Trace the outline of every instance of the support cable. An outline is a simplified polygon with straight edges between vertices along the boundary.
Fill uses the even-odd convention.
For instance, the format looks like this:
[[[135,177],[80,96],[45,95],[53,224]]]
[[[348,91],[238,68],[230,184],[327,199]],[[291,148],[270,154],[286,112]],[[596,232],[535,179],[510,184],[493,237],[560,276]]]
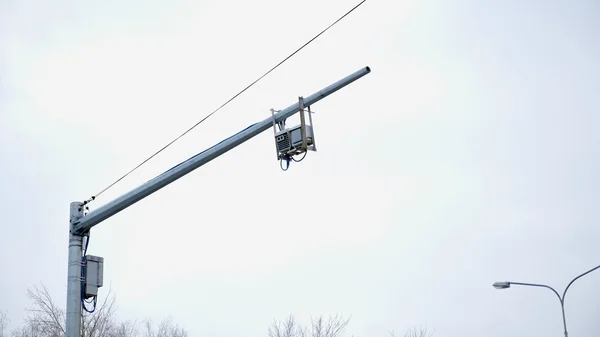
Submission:
[[[308,45],[331,28],[340,21],[363,4],[367,0],[362,0],[362,1],[339,18],[296,50],[247,86],[209,114],[193,125],[181,134],[154,153],[118,179],[82,203],[84,206],[94,200],[100,195],[118,183],[133,172],[177,141],[224,107],[239,96],[265,77]]]

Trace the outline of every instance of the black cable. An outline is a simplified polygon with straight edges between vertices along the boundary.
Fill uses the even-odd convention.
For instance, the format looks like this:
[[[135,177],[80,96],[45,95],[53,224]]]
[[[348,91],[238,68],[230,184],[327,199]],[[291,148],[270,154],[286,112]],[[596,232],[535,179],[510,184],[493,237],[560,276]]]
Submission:
[[[320,36],[356,9],[363,4],[367,0],[363,0],[358,4],[326,28],[303,45],[284,59],[261,76],[243,89],[216,109],[173,140],[150,156],[114,182],[94,195],[83,204],[87,204],[116,184],[154,157],[163,151],[168,147],[181,138],[225,106],[251,87],[278,67],[296,54],[301,50]]]
[[[300,162],[305,159],[305,158],[307,154],[307,150],[306,152],[305,150],[304,155],[301,159],[297,160],[292,156],[293,157],[291,157],[294,162]]]
[[[85,300],[85,286],[86,272],[87,256],[87,252],[89,244],[90,237],[88,233],[86,240],[86,242],[82,259],[81,279],[81,304],[83,309],[88,313],[92,313],[96,310],[97,300],[97,296],[94,296],[91,301]],[[93,307],[91,310],[87,308],[86,303],[91,304],[93,303]]]
[[[283,165],[283,159],[280,159],[280,167],[283,171],[287,171],[289,168],[289,162],[290,164],[289,158],[286,158],[286,167],[284,170]]]

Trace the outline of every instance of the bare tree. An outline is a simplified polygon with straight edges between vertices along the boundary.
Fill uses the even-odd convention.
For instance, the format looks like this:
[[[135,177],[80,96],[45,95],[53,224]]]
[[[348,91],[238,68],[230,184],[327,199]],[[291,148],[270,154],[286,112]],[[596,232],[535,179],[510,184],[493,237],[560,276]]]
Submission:
[[[316,319],[311,319],[312,326],[311,333],[310,337],[339,337],[343,335],[351,318],[345,319],[344,320],[343,316],[335,314],[335,316],[331,316],[326,320],[321,316]]]
[[[342,337],[349,323],[350,318],[347,319],[340,315],[330,316],[327,318],[320,316],[316,318],[311,318],[310,325],[306,326],[299,325],[292,314],[282,321],[274,321],[269,329],[269,337]]]
[[[16,337],[61,337],[65,335],[65,330],[64,326],[65,318],[65,312],[54,303],[49,292],[46,287],[42,285],[41,287],[35,286],[27,290],[27,294],[33,305],[27,309],[28,315],[25,319],[26,326],[12,335]]]
[[[306,337],[306,328],[303,327],[297,324],[293,315],[291,313],[284,321],[280,321],[274,320],[268,332],[270,337]]]
[[[114,326],[111,330],[107,335],[107,337],[137,337],[139,334],[137,324],[136,322],[128,321],[120,323],[118,325]]]
[[[110,288],[108,294],[104,297],[104,301],[96,309],[93,313],[83,313],[81,326],[82,332],[82,337],[102,337],[112,335],[117,325],[115,314],[116,310],[115,297]]]
[[[46,287],[42,286],[35,286],[28,290],[28,296],[33,304],[27,309],[28,313],[24,321],[24,325],[11,333],[11,337],[65,337],[65,311],[56,305]],[[117,322],[115,297],[110,288],[108,293],[93,313],[82,314],[81,337],[136,337],[140,336],[137,322],[128,321]],[[150,322],[146,322],[145,337],[187,337],[187,331],[173,324],[170,318],[161,321],[156,332]],[[0,312],[0,337],[6,337],[4,332],[7,319],[4,313]]]
[[[25,327],[23,327],[17,337],[27,337],[31,336],[48,337],[61,337],[65,335],[65,311],[56,305],[46,287],[42,285],[41,287],[36,286],[28,290],[28,296],[32,302],[32,306],[27,309],[28,315],[25,320]],[[94,337],[107,336],[109,331],[115,326],[115,298],[110,289],[105,299],[95,311],[92,315],[87,313],[82,315],[81,330],[82,337]]]
[[[0,337],[7,337],[5,334],[7,323],[8,325],[8,320],[7,316],[5,312],[0,311]]]
[[[404,337],[432,337],[434,334],[434,332],[428,332],[428,330],[426,326],[425,328],[419,327],[421,328],[416,328],[410,329],[405,332]],[[394,331],[390,331],[390,337],[395,337],[395,335]]]
[[[158,328],[155,332],[152,322],[148,320],[144,322],[145,330],[143,337],[186,337],[188,336],[187,332],[183,329],[172,323],[172,319],[170,317],[165,319],[158,324]]]

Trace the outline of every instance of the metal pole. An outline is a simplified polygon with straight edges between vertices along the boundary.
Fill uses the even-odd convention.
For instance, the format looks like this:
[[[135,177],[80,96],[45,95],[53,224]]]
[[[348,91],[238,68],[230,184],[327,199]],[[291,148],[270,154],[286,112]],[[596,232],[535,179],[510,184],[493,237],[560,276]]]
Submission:
[[[564,308],[564,298],[560,296],[560,294],[553,288],[547,285],[539,284],[526,283],[516,282],[507,282],[511,285],[531,286],[534,287],[541,287],[549,289],[557,296],[560,302],[561,306],[564,329],[564,331],[565,337],[568,337],[566,325],[565,313]]]
[[[180,178],[201,166],[243,143],[266,130],[272,125],[274,117],[276,122],[280,122],[293,115],[301,109],[298,101],[275,115],[255,124],[193,157],[187,160],[116,199],[91,212],[86,216],[75,222],[72,231],[78,234],[85,233],[94,226]],[[371,71],[369,67],[365,67],[304,99],[304,105],[309,106],[366,75]]]
[[[73,201],[70,205],[70,226],[71,232],[69,235],[68,272],[67,295],[66,328],[66,337],[79,337],[81,332],[81,319],[82,315],[81,300],[81,278],[82,256],[82,250],[83,236],[73,233],[72,229],[75,222],[83,216],[83,210],[82,203]]]
[[[576,277],[568,284],[563,293],[561,301],[562,308],[563,312],[562,311],[563,315],[564,331],[565,337],[568,337],[566,322],[564,306],[565,297],[568,290],[573,283],[580,278],[600,268],[600,265],[599,265],[581,274]]]
[[[569,337],[568,336],[566,321],[565,313],[564,302],[564,296],[561,300],[562,316],[563,320],[564,332],[565,337]]]

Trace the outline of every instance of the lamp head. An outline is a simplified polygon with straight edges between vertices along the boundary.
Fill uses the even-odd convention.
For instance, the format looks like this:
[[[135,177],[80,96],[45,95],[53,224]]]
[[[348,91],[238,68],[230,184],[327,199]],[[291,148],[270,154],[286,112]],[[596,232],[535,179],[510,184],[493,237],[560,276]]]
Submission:
[[[494,288],[499,289],[505,289],[510,288],[510,282],[495,282],[493,285]]]

